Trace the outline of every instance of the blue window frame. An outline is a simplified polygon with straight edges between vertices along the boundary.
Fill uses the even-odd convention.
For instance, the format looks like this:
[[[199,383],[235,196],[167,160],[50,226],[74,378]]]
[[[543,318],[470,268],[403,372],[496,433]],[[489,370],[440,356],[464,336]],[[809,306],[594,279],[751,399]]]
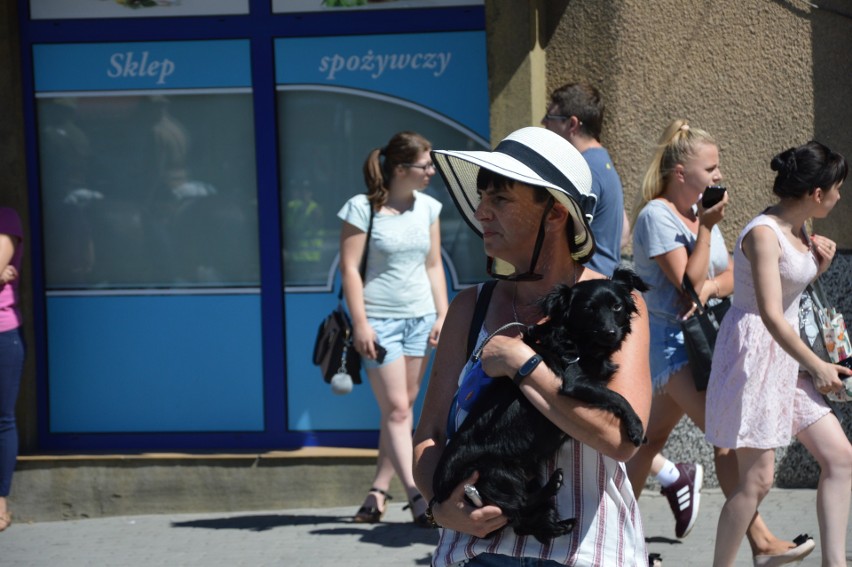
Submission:
[[[248,0],[248,13],[199,16],[48,20],[30,18],[29,0],[19,0],[20,28],[29,193],[35,326],[38,391],[39,445],[41,450],[161,450],[222,449],[260,450],[311,445],[376,446],[375,419],[361,428],[303,427],[293,396],[314,394],[287,388],[286,332],[296,334],[293,344],[312,334],[325,306],[318,295],[287,297],[282,242],[288,238],[282,227],[286,215],[287,181],[282,165],[281,113],[301,102],[294,91],[277,91],[275,41],[293,38],[484,31],[484,10],[482,5],[403,9],[275,13],[271,0]],[[66,102],[59,96],[39,96],[35,53],[51,45],[231,41],[247,43],[251,88],[213,100],[191,92],[168,92],[162,98],[194,132],[204,132],[205,113],[198,114],[198,104],[212,103],[210,113],[243,113],[243,136],[252,136],[253,151],[240,159],[253,161],[250,197],[240,196],[242,205],[251,200],[248,216],[257,215],[246,241],[245,265],[209,260],[209,269],[168,282],[171,273],[153,273],[148,281],[124,280],[114,274],[107,278],[77,280],[58,255],[52,258],[43,252],[65,243],[53,231],[51,206],[45,202],[44,189],[52,186],[43,167],[58,155],[45,154],[45,135],[38,129],[52,118],[48,114]],[[121,412],[109,421],[115,398],[82,396],[79,401],[95,412],[102,407],[107,426],[98,422],[99,416],[74,415],[75,405],[61,402],[78,390],[72,375],[63,383],[52,382],[67,366],[99,368],[108,377],[109,367],[135,355],[143,356],[142,362],[120,378],[128,383],[122,395],[144,395],[154,389],[157,403],[142,408],[121,427]],[[168,354],[163,360],[180,377],[199,370],[185,360],[202,356],[210,344],[244,345],[228,358],[230,374],[244,372],[261,378],[246,391],[234,391],[239,382],[208,383],[203,372],[181,384],[180,392],[132,344],[111,345],[113,325],[129,319],[137,322],[127,340],[148,340],[147,347]],[[173,316],[214,331],[224,315],[246,332],[213,334],[197,341],[168,326],[167,320]],[[91,317],[96,331],[90,338],[77,333],[56,333],[82,316]],[[296,311],[295,303],[315,305],[314,318],[297,324],[284,316]],[[236,417],[218,429],[204,425],[218,412],[233,411]],[[190,422],[149,420],[151,416],[177,408]],[[198,170],[213,171],[220,163],[208,157],[192,165]],[[458,285],[475,280],[477,271],[453,276]],[[206,190],[203,178],[183,189],[184,193]],[[239,396],[243,411],[222,404],[230,397]],[[98,101],[110,108],[120,104],[107,93]],[[192,408],[199,395],[211,401],[205,408]],[[488,133],[480,130],[473,137],[481,146]],[[321,383],[318,372],[298,379]],[[122,302],[122,317],[116,317],[115,302]],[[455,246],[471,247],[463,235]],[[202,275],[214,273],[212,286]],[[84,292],[63,296],[57,290]],[[226,309],[216,301],[229,297]],[[356,396],[370,396],[364,386]],[[233,292],[246,286],[256,292]],[[164,326],[149,326],[152,318]],[[487,118],[487,95],[482,101]],[[354,397],[344,403],[358,405]],[[96,287],[100,293],[86,295]]]

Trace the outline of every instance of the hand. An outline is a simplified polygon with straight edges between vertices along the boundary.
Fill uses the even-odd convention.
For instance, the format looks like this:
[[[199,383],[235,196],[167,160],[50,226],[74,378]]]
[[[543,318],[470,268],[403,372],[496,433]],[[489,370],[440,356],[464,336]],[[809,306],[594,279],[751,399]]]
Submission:
[[[18,270],[12,265],[7,265],[0,273],[0,282],[5,283],[3,284],[9,283],[17,279],[19,276]]]
[[[464,484],[475,484],[479,477],[479,472],[474,472],[472,476],[465,480],[456,487],[448,499],[438,504],[433,505],[433,516],[438,524],[456,531],[473,535],[481,538],[496,530],[503,528],[508,522],[499,507],[487,503],[481,508],[473,507],[464,497]]]
[[[818,273],[823,274],[829,267],[834,257],[836,250],[836,243],[830,239],[820,235],[814,234],[811,238],[815,254],[819,263]]]
[[[377,357],[377,353],[375,348],[375,344],[377,336],[375,332],[367,322],[362,325],[353,325],[353,346],[357,352],[366,358],[374,361]]]
[[[718,203],[706,209],[703,206],[700,199],[697,204],[698,214],[700,224],[710,228],[722,221],[729,198],[728,192],[726,191],[723,196],[722,200]]]
[[[438,344],[444,320],[442,317],[436,318],[436,320],[429,334],[428,343],[430,347],[435,348],[439,345]]]
[[[839,391],[844,388],[840,375],[845,377],[852,376],[852,369],[826,362],[822,362],[821,365],[810,372],[816,389],[822,394],[826,394]]]
[[[481,361],[483,370],[489,377],[513,377],[517,371],[535,352],[532,348],[525,344],[519,336],[513,337],[499,335],[494,337],[487,343],[482,352]]]
[[[686,320],[696,312],[698,306],[696,305],[691,296],[685,293],[680,293],[680,306],[681,304],[680,316],[681,320]],[[699,298],[702,296],[699,294]]]

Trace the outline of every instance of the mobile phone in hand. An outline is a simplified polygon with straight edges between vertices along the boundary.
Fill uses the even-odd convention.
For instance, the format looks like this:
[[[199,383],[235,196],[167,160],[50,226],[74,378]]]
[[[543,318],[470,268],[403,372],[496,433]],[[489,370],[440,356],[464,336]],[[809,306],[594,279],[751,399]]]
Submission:
[[[719,185],[712,185],[705,188],[702,197],[702,206],[706,209],[715,205],[721,201],[726,191],[726,187]]]
[[[478,491],[474,485],[466,484],[464,487],[464,491],[466,499],[473,505],[478,508],[484,505],[483,501]]]
[[[387,353],[386,349],[377,343],[374,342],[374,347],[376,351],[377,356],[376,357],[376,363],[382,364]]]

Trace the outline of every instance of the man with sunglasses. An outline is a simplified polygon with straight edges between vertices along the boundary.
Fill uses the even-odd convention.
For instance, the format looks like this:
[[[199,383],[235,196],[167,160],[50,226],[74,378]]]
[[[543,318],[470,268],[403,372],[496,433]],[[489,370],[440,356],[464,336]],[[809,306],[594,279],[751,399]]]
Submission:
[[[597,251],[588,264],[595,271],[610,276],[621,261],[621,249],[629,237],[629,223],[624,208],[624,200],[621,180],[613,165],[608,151],[599,143],[604,113],[604,105],[600,92],[593,86],[581,83],[569,83],[551,92],[547,112],[541,122],[544,127],[560,135],[580,151],[588,164],[592,174],[592,191],[597,197],[591,228],[595,238]]]

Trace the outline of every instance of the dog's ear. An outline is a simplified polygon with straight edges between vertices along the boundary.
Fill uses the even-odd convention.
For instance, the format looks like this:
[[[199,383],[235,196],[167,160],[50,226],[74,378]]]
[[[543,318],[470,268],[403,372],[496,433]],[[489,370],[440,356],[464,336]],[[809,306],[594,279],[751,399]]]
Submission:
[[[627,268],[620,267],[615,270],[612,279],[613,281],[627,286],[632,290],[634,289],[643,292],[648,291],[649,287],[635,272]]]
[[[558,284],[547,294],[540,300],[539,305],[543,313],[549,317],[555,313],[566,314],[570,308],[573,293],[572,288],[564,284]]]

